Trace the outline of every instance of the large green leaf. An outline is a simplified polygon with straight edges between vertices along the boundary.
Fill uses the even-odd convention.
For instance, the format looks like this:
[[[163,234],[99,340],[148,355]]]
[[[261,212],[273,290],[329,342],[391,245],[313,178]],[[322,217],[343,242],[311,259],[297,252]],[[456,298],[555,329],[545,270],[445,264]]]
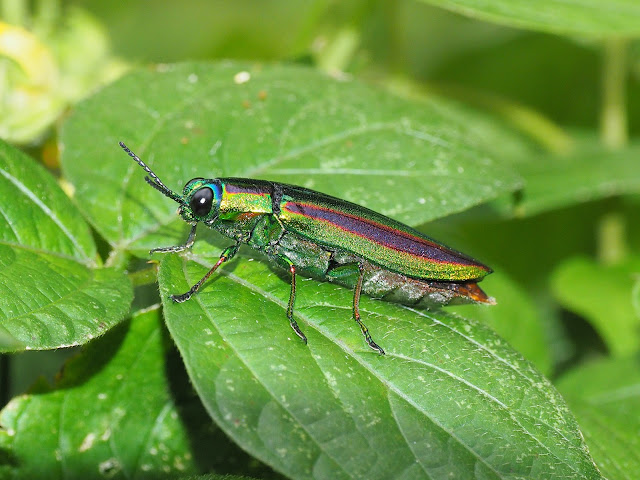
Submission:
[[[539,0],[534,2],[526,0],[494,0],[490,2],[483,0],[422,0],[428,3],[472,17],[509,26],[565,34],[591,35],[600,37],[623,36],[640,37],[640,4],[634,0],[609,0],[605,2],[598,0],[565,1],[561,0]]]
[[[461,117],[422,103],[414,104],[354,81],[338,81],[308,68],[284,66],[260,66],[232,63],[187,63],[132,73],[78,106],[62,130],[63,172],[75,186],[78,205],[104,237],[117,249],[132,248],[142,250],[177,241],[183,231],[167,225],[180,221],[175,215],[176,205],[145,184],[143,171],[128,158],[116,144],[121,139],[152,167],[166,185],[177,191],[192,177],[239,176],[270,179],[301,185],[362,204],[411,224],[417,224],[480,204],[518,187],[520,179],[507,167],[495,163],[476,138],[472,126]]]
[[[13,399],[0,413],[0,479],[14,479],[159,478],[180,473],[195,473],[194,456],[188,435],[169,390],[165,369],[165,350],[159,308],[137,315],[132,320],[90,344],[85,352],[69,362],[55,388],[38,391]]]
[[[351,316],[352,293],[348,289],[309,280],[298,282],[296,316],[310,343],[304,345],[290,328],[285,314],[289,291],[287,279],[275,274],[261,261],[248,262],[242,249],[238,260],[226,266],[190,301],[176,305],[168,299],[168,294],[181,293],[202,276],[215,259],[194,253],[191,261],[171,254],[161,262],[159,278],[167,325],[181,353],[191,379],[211,416],[243,448],[292,478],[584,478],[601,478],[590,458],[574,420],[557,392],[533,367],[486,326],[440,311],[426,313],[363,297],[360,311],[375,340],[387,351],[386,357],[369,350]],[[209,247],[196,243],[196,251]]]
[[[526,183],[523,193],[523,199],[519,206],[519,213],[531,215],[550,209],[555,209],[621,194],[640,193],[640,164],[638,160],[640,149],[638,144],[619,151],[589,148],[585,150],[581,150],[567,157],[557,156],[538,157],[520,165],[519,169]]]
[[[131,286],[123,273],[115,270],[97,268],[96,248],[87,225],[78,211],[47,172],[26,155],[0,142],[0,195],[4,200],[0,209],[0,351],[14,351],[24,349],[42,349],[81,344],[103,333],[126,315],[132,298]]]
[[[609,349],[616,355],[623,355],[637,352],[640,344],[640,316],[634,308],[633,290],[640,270],[640,259],[632,258],[622,264],[614,265],[600,265],[589,259],[580,257],[568,260],[558,267],[552,277],[552,287],[555,295],[566,308],[584,316],[602,336]]]
[[[640,438],[638,434],[640,430],[640,362],[635,358],[606,359],[580,367],[561,378],[558,383],[558,387],[576,415],[591,451],[603,473],[608,479],[623,480],[636,480],[640,471]]]

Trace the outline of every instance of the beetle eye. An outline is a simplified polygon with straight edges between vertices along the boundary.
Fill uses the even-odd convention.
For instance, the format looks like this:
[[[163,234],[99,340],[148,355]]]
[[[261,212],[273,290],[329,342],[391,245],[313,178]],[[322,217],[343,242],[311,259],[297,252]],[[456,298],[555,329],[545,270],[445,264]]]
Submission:
[[[198,217],[202,217],[207,215],[210,211],[212,207],[213,193],[212,189],[208,187],[202,187],[195,193],[190,201],[189,205],[193,213]]]

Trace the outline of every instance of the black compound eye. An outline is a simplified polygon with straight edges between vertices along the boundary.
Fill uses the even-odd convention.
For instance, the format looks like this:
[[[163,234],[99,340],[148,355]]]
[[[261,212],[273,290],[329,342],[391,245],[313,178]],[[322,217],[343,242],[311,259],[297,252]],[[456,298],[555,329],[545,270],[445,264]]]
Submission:
[[[191,209],[195,216],[199,217],[203,217],[207,215],[210,211],[212,207],[212,203],[214,195],[212,189],[208,187],[202,187],[195,193],[190,201],[189,205]]]

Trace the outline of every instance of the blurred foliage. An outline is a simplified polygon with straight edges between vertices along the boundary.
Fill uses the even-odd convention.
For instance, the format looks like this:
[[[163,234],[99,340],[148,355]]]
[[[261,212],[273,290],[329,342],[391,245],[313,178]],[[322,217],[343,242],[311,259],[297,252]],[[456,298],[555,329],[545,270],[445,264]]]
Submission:
[[[384,477],[400,471],[411,478],[465,478],[480,472],[490,478],[550,478],[538,447],[548,445],[567,478],[600,478],[577,431],[576,419],[599,471],[609,479],[632,479],[638,470],[640,311],[640,81],[640,8],[634,0],[564,2],[495,0],[207,1],[1,0],[0,5],[0,139],[0,193],[0,352],[0,359],[0,451],[0,478],[83,478],[97,473],[115,478],[172,478],[181,473],[220,472],[267,478]],[[180,311],[158,296],[155,264],[147,264],[146,248],[182,241],[186,232],[169,201],[144,184],[115,143],[126,140],[174,189],[195,175],[260,175],[319,188],[394,216],[494,267],[495,273],[482,284],[499,301],[495,309],[469,305],[423,314],[363,299],[372,327],[399,357],[372,358],[347,320],[350,291],[301,281],[300,314],[311,345],[290,341],[282,311],[289,287],[261,263],[241,258],[226,268],[198,303]],[[159,271],[163,293],[195,279],[224,243],[200,229],[194,257],[165,259]],[[397,128],[273,165],[278,153],[380,118]],[[533,447],[525,436],[503,464],[495,463],[499,440],[524,431],[540,441]],[[358,167],[360,174],[327,175],[333,164]],[[52,349],[87,343],[78,358]],[[402,137],[408,121],[428,138]],[[249,83],[234,82],[231,72],[250,71]],[[242,311],[259,311],[262,319],[234,318]],[[552,386],[538,372],[545,374],[566,398],[570,413]],[[439,179],[434,164],[457,174]],[[112,84],[134,65],[148,66]],[[267,341],[288,346],[286,351],[258,345]],[[63,189],[34,159],[51,169]],[[404,185],[393,171],[408,171]],[[162,310],[170,332],[159,322]]]
[[[67,8],[63,11],[56,0],[38,1],[38,7],[33,13],[28,9],[29,3],[21,0],[4,0],[0,8],[0,138],[20,144],[26,144],[41,140],[44,133],[64,112],[67,107],[81,99],[98,86],[116,78],[126,69],[125,64],[111,55],[107,35],[99,21],[79,8]]]

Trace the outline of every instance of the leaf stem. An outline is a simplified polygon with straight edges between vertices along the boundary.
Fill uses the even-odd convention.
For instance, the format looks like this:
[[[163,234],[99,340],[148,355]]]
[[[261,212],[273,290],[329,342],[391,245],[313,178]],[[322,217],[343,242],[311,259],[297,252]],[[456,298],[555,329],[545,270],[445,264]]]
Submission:
[[[8,403],[9,399],[9,365],[10,359],[9,355],[4,354],[0,354],[0,409],[4,408],[4,406]]]
[[[604,215],[598,222],[597,243],[598,250],[597,254],[601,263],[607,265],[615,265],[624,259],[628,252],[626,241],[626,225],[625,218],[621,213],[613,211]]]
[[[323,70],[329,73],[342,72],[346,70],[348,66],[360,45],[360,34],[357,29],[349,26],[346,26],[338,32],[324,48],[322,54],[318,56],[317,61],[318,66]]]
[[[157,282],[157,262],[155,262],[147,268],[128,273],[128,276],[132,283],[134,287],[142,286],[152,284]]]
[[[626,81],[628,65],[627,58],[628,40],[624,38],[608,38],[604,44],[604,50],[602,88],[602,106],[600,130],[603,143],[609,148],[616,149],[624,147],[628,140],[626,102]]]

